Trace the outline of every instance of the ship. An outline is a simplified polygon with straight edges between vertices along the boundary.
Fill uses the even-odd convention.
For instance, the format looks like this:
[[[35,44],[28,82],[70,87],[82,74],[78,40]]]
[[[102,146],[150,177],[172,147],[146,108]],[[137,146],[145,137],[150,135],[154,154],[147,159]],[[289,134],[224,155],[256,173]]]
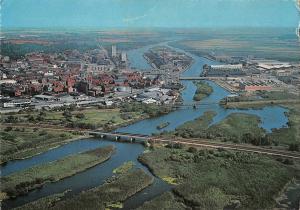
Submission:
[[[157,126],[157,129],[162,129],[166,127],[171,123],[169,122],[165,122],[161,123],[161,124]]]
[[[296,6],[300,13],[300,0],[296,0]]]

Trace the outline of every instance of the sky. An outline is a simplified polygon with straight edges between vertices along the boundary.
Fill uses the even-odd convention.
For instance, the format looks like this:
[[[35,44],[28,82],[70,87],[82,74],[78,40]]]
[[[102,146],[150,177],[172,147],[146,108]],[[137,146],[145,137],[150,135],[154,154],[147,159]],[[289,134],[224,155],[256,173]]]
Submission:
[[[210,27],[214,28],[223,27],[294,27],[298,25],[300,15],[295,6],[294,0],[1,0],[1,23],[2,27],[95,27],[99,28],[138,27],[158,27],[181,28],[193,28]]]

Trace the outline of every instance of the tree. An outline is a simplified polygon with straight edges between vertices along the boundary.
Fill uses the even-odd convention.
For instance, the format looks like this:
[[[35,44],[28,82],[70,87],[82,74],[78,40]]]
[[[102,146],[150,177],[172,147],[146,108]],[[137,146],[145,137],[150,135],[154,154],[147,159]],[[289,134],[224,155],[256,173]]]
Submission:
[[[71,111],[67,110],[66,109],[63,113],[63,115],[67,121],[71,121],[72,119],[72,115]]]
[[[85,118],[85,115],[82,113],[78,113],[77,115],[76,113],[76,118],[81,119]]]

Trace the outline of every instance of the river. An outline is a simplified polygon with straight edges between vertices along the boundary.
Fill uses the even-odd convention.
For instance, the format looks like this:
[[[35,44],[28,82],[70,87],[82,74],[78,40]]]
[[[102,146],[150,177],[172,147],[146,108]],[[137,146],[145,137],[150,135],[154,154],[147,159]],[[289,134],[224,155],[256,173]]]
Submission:
[[[11,161],[1,168],[2,176],[6,175],[40,164],[56,160],[68,155],[112,144],[116,146],[117,152],[107,161],[83,172],[59,181],[55,183],[48,183],[41,189],[30,192],[28,195],[19,197],[3,202],[2,209],[8,209],[19,206],[45,196],[71,189],[67,196],[75,194],[87,189],[103,184],[106,179],[112,176],[112,170],[127,161],[133,161],[137,167],[142,168],[149,174],[151,173],[137,161],[138,156],[143,153],[144,149],[142,145],[136,144],[121,143],[102,140],[88,139],[82,139],[62,146],[49,151],[24,160]],[[212,86],[214,90],[212,94],[200,103],[204,103],[196,109],[179,109],[165,115],[155,118],[143,120],[128,126],[117,129],[116,131],[131,133],[150,134],[161,132],[165,130],[170,131],[186,122],[199,117],[205,112],[209,110],[215,111],[217,114],[214,118],[212,124],[218,123],[227,116],[232,113],[244,113],[253,114],[259,116],[261,120],[261,127],[270,133],[272,128],[280,128],[286,126],[288,120],[285,115],[286,109],[276,106],[272,106],[257,110],[239,110],[235,109],[229,110],[223,108],[216,103],[230,93],[221,87],[212,82],[206,81]],[[154,183],[150,186],[127,200],[124,204],[124,209],[131,209],[141,205],[144,201],[149,200],[171,188],[168,184],[157,178],[156,177]],[[141,48],[132,50],[128,52],[128,56],[131,66],[143,70],[150,69],[150,66],[143,57],[144,52],[156,45],[152,45]],[[199,76],[204,64],[216,64],[216,62],[188,53],[189,56],[193,57],[194,61],[190,68],[183,73],[184,76]],[[192,81],[182,81],[185,88],[182,92],[183,103],[187,103],[192,102],[196,88]],[[160,131],[155,127],[163,122],[170,122],[170,125]],[[204,105],[211,102],[214,104]]]

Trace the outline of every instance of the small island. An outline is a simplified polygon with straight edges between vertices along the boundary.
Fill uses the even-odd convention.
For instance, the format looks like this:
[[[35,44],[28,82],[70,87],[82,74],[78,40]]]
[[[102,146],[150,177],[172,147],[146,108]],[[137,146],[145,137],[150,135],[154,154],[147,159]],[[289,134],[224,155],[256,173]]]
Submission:
[[[202,82],[194,82],[194,83],[197,87],[197,89],[193,98],[194,101],[200,101],[205,98],[209,96],[213,91],[213,89],[210,85],[206,83],[201,81]]]
[[[6,194],[5,198],[12,198],[17,196],[26,194],[30,191],[41,187],[45,184],[49,182],[55,182],[78,173],[86,170],[92,167],[104,162],[110,158],[115,151],[115,147],[110,145],[110,146],[99,148],[76,154],[68,156],[58,160],[51,162],[32,167],[12,174],[7,176],[1,177],[1,192]]]

